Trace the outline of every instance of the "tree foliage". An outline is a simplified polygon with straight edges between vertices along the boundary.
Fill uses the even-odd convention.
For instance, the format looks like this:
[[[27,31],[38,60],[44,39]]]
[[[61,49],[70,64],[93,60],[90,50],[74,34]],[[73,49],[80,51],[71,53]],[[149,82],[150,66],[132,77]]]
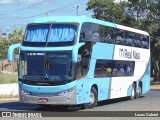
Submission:
[[[89,0],[88,5],[87,3],[88,7],[87,6],[86,10],[91,10],[95,13],[94,14],[93,16],[98,19],[109,21],[116,22],[116,23],[120,23],[124,18],[124,7],[126,4],[125,2],[121,2],[120,4],[112,2],[114,1],[112,0]]]
[[[9,46],[13,44],[21,42],[23,37],[23,30],[21,29],[17,29],[17,28],[12,32],[14,33],[9,33],[8,38],[0,38],[0,60],[5,59],[7,58],[7,54]],[[18,53],[18,50],[15,50],[14,53]]]

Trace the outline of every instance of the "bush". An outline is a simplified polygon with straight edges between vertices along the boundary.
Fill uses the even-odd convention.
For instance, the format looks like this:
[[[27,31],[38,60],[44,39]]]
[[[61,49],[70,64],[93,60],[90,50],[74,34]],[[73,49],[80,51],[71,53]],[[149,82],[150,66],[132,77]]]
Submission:
[[[0,74],[0,84],[4,84],[13,83],[17,83],[18,81],[18,75],[16,74]]]

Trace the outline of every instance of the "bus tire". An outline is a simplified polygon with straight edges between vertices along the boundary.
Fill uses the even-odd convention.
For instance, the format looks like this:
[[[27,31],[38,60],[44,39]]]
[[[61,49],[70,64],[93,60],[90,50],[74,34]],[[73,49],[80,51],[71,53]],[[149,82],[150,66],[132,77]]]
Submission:
[[[95,87],[92,87],[90,93],[90,103],[87,103],[84,105],[86,109],[90,109],[94,108],[97,104],[98,98],[97,89],[96,91]]]
[[[132,85],[132,89],[130,99],[132,100],[136,98],[136,87],[134,82]]]
[[[139,98],[142,94],[142,85],[140,83],[138,86],[138,96]]]

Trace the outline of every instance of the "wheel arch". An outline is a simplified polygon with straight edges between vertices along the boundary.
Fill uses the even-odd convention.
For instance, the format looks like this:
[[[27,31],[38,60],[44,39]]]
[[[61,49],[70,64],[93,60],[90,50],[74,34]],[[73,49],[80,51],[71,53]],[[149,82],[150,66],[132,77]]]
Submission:
[[[95,84],[93,84],[91,88],[94,87],[96,90],[97,92],[97,96],[98,94],[98,86]]]

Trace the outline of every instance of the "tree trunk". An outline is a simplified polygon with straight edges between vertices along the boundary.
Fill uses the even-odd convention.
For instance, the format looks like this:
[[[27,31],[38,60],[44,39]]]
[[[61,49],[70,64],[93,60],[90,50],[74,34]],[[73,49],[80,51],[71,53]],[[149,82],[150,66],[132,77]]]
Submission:
[[[155,60],[154,58],[154,77],[153,81],[155,82],[159,80],[160,78],[160,73],[159,64],[158,60]]]
[[[151,77],[154,77],[154,73],[153,70],[154,72],[154,67],[152,65],[151,67]]]

